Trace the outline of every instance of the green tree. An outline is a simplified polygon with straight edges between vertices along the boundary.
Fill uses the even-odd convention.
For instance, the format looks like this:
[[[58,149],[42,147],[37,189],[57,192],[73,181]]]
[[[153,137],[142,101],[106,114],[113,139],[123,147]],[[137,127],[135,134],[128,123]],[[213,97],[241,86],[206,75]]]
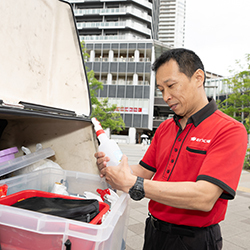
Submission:
[[[110,132],[114,130],[118,131],[122,131],[125,127],[124,121],[123,120],[120,114],[115,112],[117,105],[113,104],[114,105],[110,105],[108,102],[108,98],[100,99],[97,98],[97,92],[99,89],[103,90],[103,83],[99,81],[95,78],[95,72],[92,70],[90,70],[86,67],[87,76],[89,85],[90,93],[92,108],[92,112],[91,117],[96,117],[101,124],[104,130],[105,129],[110,128]],[[90,57],[86,50],[84,41],[82,41],[81,44],[82,51],[85,61]]]
[[[111,107],[108,103],[108,98],[105,98],[101,100],[98,105],[96,105],[92,112],[92,117],[96,117],[100,122],[103,128],[110,128],[110,132],[114,130],[119,131],[123,130],[123,129],[125,126],[124,122],[120,114],[121,113],[118,113],[114,112],[117,106],[118,105],[111,105]]]
[[[219,109],[230,116],[244,124],[249,134],[250,131],[250,126],[249,122],[250,118],[250,54],[246,54],[246,65],[242,66],[240,61],[236,61],[236,64],[240,70],[238,73],[234,70],[229,71],[234,76],[224,80],[224,84],[226,84],[229,90],[229,93],[226,99],[218,104]]]
[[[240,69],[237,73],[235,70],[231,70],[233,77],[224,80],[224,84],[226,84],[230,92],[230,93],[226,99],[218,104],[219,109],[230,116],[243,123],[249,135],[250,129],[250,54],[246,54],[246,65],[242,66],[240,61],[236,61],[236,65]],[[245,158],[243,167],[246,169],[250,169],[250,149],[248,149]]]

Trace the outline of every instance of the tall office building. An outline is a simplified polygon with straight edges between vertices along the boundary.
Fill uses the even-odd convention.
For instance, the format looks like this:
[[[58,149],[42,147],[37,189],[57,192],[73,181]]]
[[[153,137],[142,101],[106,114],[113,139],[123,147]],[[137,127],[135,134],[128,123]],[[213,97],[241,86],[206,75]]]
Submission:
[[[159,21],[159,35],[158,39],[165,44],[175,48],[184,46],[185,26],[186,1],[184,0],[160,0]]]

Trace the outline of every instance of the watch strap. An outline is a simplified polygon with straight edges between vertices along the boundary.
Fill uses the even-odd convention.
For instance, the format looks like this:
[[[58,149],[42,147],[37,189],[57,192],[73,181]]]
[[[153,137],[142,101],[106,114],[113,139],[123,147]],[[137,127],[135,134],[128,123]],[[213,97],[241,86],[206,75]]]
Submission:
[[[144,178],[138,176],[135,184],[137,184],[143,187],[144,179]]]
[[[132,199],[137,201],[140,200],[145,197],[144,187],[143,182],[144,182],[144,178],[140,177],[137,177],[135,184],[130,188],[129,193],[129,194]]]

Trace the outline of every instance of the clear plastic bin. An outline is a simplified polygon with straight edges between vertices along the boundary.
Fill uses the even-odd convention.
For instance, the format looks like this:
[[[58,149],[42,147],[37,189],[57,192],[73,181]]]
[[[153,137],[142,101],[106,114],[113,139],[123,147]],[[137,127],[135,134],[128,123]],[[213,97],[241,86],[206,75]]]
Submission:
[[[11,159],[2,163],[0,163],[0,176],[2,176],[10,173],[25,167],[44,159],[45,159],[54,155],[56,153],[50,148],[44,148],[46,149],[41,149],[35,152],[22,156],[15,158],[14,157]]]
[[[4,205],[0,205],[0,242],[2,250],[12,249],[19,250],[45,250],[67,250],[65,244],[68,239],[71,246],[71,250],[119,250],[125,248],[126,231],[128,215],[128,209],[129,195],[122,193],[112,209],[105,218],[101,225],[94,225],[39,213]],[[7,195],[15,193],[22,190],[33,189],[49,192],[52,190],[54,183],[63,180],[68,187],[68,192],[75,194],[81,194],[85,191],[96,192],[97,188],[103,189],[107,188],[106,183],[97,175],[88,174],[77,172],[63,170],[50,168],[50,169],[41,170],[0,181],[0,185],[8,184],[8,191]]]

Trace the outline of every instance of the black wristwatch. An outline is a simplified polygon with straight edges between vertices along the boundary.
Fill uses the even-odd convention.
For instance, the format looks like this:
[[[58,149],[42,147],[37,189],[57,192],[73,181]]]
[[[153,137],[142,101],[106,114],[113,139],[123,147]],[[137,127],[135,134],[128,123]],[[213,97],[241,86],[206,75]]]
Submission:
[[[130,188],[129,193],[129,194],[132,199],[137,201],[140,200],[145,197],[145,194],[143,185],[144,179],[140,177],[137,177],[136,183]]]

